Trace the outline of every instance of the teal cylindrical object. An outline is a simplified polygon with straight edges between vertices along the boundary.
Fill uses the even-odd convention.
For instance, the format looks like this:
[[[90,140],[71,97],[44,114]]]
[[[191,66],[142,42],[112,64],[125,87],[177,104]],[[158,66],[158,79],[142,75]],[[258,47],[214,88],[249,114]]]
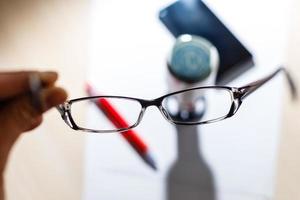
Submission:
[[[219,63],[219,55],[216,47],[204,38],[197,36],[185,34],[178,37],[172,49],[170,57],[168,61],[168,69],[167,80],[169,92],[173,92],[190,88],[202,86],[214,85]],[[187,118],[200,118],[204,115],[206,108],[206,97],[205,90],[196,90],[198,91],[184,93],[176,96],[176,100],[179,106],[177,115],[178,117]],[[195,110],[197,109],[195,101],[199,105],[203,105],[201,109]]]
[[[213,70],[215,70],[218,66],[218,54],[216,49],[210,42],[205,39],[201,37],[192,35],[185,34],[178,37],[173,47],[170,58],[168,64],[168,68],[171,74],[176,78],[181,81],[191,84],[193,84],[204,80],[210,76]]]

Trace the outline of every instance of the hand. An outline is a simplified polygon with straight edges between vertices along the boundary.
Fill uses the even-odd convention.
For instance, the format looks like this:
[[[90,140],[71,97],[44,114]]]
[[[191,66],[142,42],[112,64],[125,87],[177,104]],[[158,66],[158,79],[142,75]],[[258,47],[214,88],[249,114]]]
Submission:
[[[3,193],[3,180],[2,176],[4,171],[6,162],[10,151],[13,145],[21,133],[32,130],[41,124],[42,120],[42,114],[51,108],[65,101],[67,97],[66,92],[61,88],[55,86],[54,84],[59,76],[54,72],[37,72],[29,71],[27,72],[10,72],[0,73],[0,174],[0,200],[4,200]],[[30,98],[29,78],[31,73],[37,73],[41,80],[43,87],[41,94],[41,104],[43,105],[43,109],[39,110],[33,107]]]

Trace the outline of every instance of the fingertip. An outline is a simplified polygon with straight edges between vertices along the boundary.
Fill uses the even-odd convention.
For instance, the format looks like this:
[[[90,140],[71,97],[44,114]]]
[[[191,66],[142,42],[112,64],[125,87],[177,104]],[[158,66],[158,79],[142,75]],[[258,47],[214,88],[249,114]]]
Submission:
[[[41,72],[39,73],[40,79],[44,86],[46,86],[53,85],[58,78],[58,73],[54,71],[44,71],[46,72]]]
[[[63,88],[55,87],[50,89],[49,90],[47,93],[45,98],[46,104],[47,109],[51,109],[50,108],[58,105],[66,101],[68,96],[66,91]]]

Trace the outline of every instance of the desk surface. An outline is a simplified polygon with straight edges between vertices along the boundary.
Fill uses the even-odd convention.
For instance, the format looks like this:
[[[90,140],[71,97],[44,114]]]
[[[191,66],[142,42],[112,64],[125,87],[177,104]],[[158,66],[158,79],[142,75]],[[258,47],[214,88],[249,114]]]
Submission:
[[[168,32],[158,20],[158,11],[172,1],[141,1],[135,0],[125,1],[98,1],[94,0],[92,7],[91,63],[89,69],[89,79],[102,93],[131,96],[151,99],[165,93],[167,89],[166,80],[166,59],[174,40]],[[274,192],[275,166],[277,159],[277,154],[281,121],[281,96],[283,92],[283,83],[281,77],[277,77],[246,100],[234,118],[217,123],[199,127],[199,140],[200,148],[215,177],[219,198],[226,200],[266,199],[273,196]],[[86,155],[85,200],[108,199],[164,199],[165,193],[165,180],[166,174],[171,164],[176,158],[176,137],[174,127],[165,121],[157,110],[149,109],[137,130],[148,143],[155,154],[160,170],[154,173],[144,165],[121,137],[117,134],[99,135],[92,135],[87,138]],[[243,43],[248,47],[255,57],[256,67],[231,83],[230,86],[239,86],[269,73],[284,61],[285,46],[287,41],[289,1],[237,1],[231,0],[225,2],[211,1],[208,4]],[[117,12],[119,17],[115,18]]]

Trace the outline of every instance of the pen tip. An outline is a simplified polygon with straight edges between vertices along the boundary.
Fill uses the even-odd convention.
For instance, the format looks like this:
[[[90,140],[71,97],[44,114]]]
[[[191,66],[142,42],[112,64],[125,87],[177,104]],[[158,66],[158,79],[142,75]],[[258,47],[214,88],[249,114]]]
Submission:
[[[157,167],[155,161],[152,156],[149,152],[148,152],[144,154],[143,157],[144,161],[154,170],[157,171],[158,168]]]

